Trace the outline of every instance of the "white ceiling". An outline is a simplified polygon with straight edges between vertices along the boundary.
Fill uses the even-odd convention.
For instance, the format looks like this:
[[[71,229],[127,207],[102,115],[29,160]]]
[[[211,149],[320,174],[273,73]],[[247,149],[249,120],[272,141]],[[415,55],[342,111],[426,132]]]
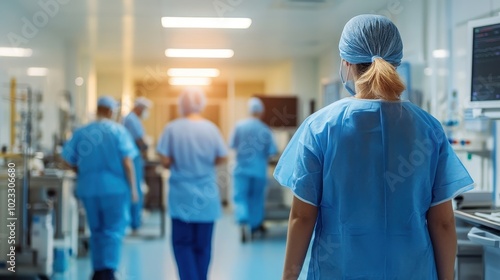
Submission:
[[[146,68],[165,67],[219,67],[223,75],[235,69],[258,69],[263,65],[298,57],[316,56],[336,47],[342,27],[348,19],[354,15],[379,10],[388,4],[388,0],[201,0],[51,0],[69,3],[59,6],[59,10],[50,20],[46,28],[79,48],[80,53],[86,53],[94,57],[99,72],[117,73],[126,67],[131,67],[136,75],[141,75]],[[160,20],[162,16],[249,17],[254,21],[248,30],[166,29],[162,28]],[[234,57],[226,60],[204,59],[181,59],[165,58],[164,53],[166,48],[232,48],[235,53]],[[28,19],[41,9],[37,1],[29,0],[16,0]],[[309,1],[313,4],[292,4],[297,1]]]

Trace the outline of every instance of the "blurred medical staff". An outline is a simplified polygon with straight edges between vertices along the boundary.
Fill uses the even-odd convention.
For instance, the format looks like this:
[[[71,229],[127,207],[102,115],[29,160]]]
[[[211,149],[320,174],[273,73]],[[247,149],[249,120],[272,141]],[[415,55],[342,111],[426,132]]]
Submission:
[[[211,256],[211,245],[214,222],[221,216],[221,200],[216,179],[216,165],[224,162],[227,152],[224,141],[218,128],[211,122],[205,119],[200,115],[207,101],[202,89],[190,88],[184,90],[179,97],[179,112],[182,117],[168,124],[161,135],[157,148],[163,166],[170,169],[168,206],[170,215],[172,219],[172,243],[179,274],[181,280],[206,280]]]
[[[147,151],[148,147],[144,138],[145,134],[144,128],[141,122],[141,119],[146,119],[149,115],[149,110],[153,103],[148,99],[144,97],[137,97],[134,103],[134,107],[130,113],[123,119],[123,124],[132,136],[136,145],[141,153],[133,160],[136,173],[136,180],[138,196],[138,202],[131,204],[131,226],[133,234],[136,234],[141,225],[143,198],[142,186],[144,179],[144,163],[147,158]]]
[[[251,235],[259,231],[265,233],[265,229],[263,223],[265,209],[265,193],[267,178],[267,169],[269,157],[277,153],[276,145],[271,130],[266,124],[261,121],[264,111],[264,105],[260,99],[253,97],[248,102],[248,109],[251,117],[245,120],[238,122],[230,138],[230,147],[236,150],[236,165],[233,172],[234,188],[235,217],[237,222],[242,226],[241,238],[244,243],[247,239],[245,226],[249,225],[251,231]]]
[[[130,201],[136,202],[138,198],[133,160],[139,153],[130,135],[122,125],[110,120],[117,106],[117,102],[111,97],[106,96],[98,98],[97,111],[97,120],[90,123],[76,130],[71,139],[64,145],[62,157],[77,172],[77,184],[76,195],[83,202],[91,235],[90,240],[91,257],[94,272],[92,280],[115,280],[114,273],[118,269],[121,250],[121,245],[129,219],[129,213]]]
[[[438,120],[408,101],[400,100],[404,85],[395,71],[403,56],[403,45],[398,29],[388,18],[375,15],[361,15],[353,18],[345,25],[339,44],[341,59],[341,77],[346,88],[353,96],[336,102],[317,112],[304,121],[287,146],[275,170],[275,177],[283,185],[291,188],[295,195],[291,210],[283,279],[298,279],[314,229],[314,237],[307,279],[393,279],[422,280],[453,279],[457,243],[451,198],[473,188],[473,181],[451,147]]]

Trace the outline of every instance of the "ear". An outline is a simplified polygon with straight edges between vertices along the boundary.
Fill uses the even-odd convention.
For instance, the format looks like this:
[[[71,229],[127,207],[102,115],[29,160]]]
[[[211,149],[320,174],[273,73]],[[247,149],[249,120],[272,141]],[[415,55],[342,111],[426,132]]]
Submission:
[[[353,65],[345,60],[343,60],[343,62],[346,66],[350,66]]]

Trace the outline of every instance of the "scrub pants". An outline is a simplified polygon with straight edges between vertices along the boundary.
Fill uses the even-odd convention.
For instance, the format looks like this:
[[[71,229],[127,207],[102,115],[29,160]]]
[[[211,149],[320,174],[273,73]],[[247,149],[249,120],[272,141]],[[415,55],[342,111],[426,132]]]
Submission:
[[[90,239],[90,245],[92,264],[95,272],[106,270],[116,271],[119,265],[123,237],[129,222],[129,204],[130,198],[128,193],[118,194],[89,197],[83,197],[81,200],[85,208],[87,219],[91,234]]]
[[[214,222],[204,223],[189,223],[173,218],[172,221],[172,241],[173,249],[178,269],[180,280],[206,280],[211,256],[211,248],[213,228]]]
[[[236,221],[240,224],[248,224],[251,229],[256,229],[262,224],[264,217],[265,198],[266,180],[265,178],[261,178],[239,174],[234,174],[234,192],[235,214]]]
[[[132,230],[136,230],[140,227],[142,223],[141,219],[142,215],[143,203],[143,195],[141,186],[144,178],[144,162],[142,156],[137,156],[134,160],[134,164],[136,175],[136,182],[138,194],[138,203],[131,203],[130,211],[131,217],[131,222],[130,227],[131,225]]]

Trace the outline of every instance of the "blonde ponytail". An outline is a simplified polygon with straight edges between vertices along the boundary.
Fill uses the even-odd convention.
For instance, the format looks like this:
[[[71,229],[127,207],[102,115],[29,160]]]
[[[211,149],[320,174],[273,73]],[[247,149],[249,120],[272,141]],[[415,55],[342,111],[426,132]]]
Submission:
[[[393,65],[381,58],[375,58],[371,64],[367,67],[358,67],[358,71],[360,75],[356,82],[356,91],[361,96],[371,98],[395,101],[400,99],[401,93],[405,90],[405,86],[401,80]],[[358,66],[364,66],[363,64]],[[359,69],[364,68],[366,69]]]

